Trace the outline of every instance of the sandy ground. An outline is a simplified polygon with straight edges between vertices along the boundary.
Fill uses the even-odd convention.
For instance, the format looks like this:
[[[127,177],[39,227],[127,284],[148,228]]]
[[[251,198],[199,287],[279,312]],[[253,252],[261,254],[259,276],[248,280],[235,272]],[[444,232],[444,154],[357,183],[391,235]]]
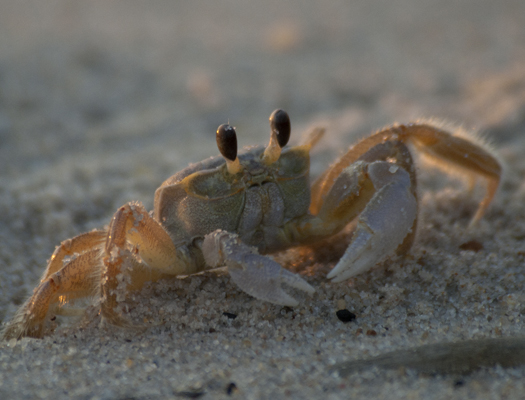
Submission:
[[[445,119],[482,132],[507,167],[499,193],[485,218],[472,230],[466,228],[483,188],[470,193],[462,183],[426,169],[420,169],[421,219],[417,241],[408,257],[392,259],[346,283],[332,284],[324,278],[336,260],[331,252],[345,246],[344,239],[335,242],[318,258],[302,265],[304,277],[318,292],[311,298],[298,295],[302,304],[292,310],[258,301],[238,290],[224,271],[155,284],[129,301],[131,320],[152,327],[143,332],[102,329],[95,311],[80,324],[61,328],[43,340],[26,339],[0,343],[0,398],[97,398],[101,399],[222,398],[521,398],[525,389],[525,368],[486,368],[467,376],[419,374],[411,369],[360,371],[343,378],[328,370],[338,362],[370,357],[418,345],[473,339],[521,336],[525,310],[525,249],[524,186],[525,158],[525,3],[521,0],[481,0],[315,1],[220,2],[44,1],[0,1],[0,318],[5,324],[36,285],[51,253],[60,241],[108,223],[115,209],[128,201],[139,200],[151,209],[154,189],[177,170],[216,153],[215,127],[227,121],[236,126],[241,146],[268,142],[267,118],[274,108],[286,108],[292,117],[294,143],[309,126],[322,125],[329,131],[314,155],[312,174],[318,174],[354,140],[392,122],[405,122],[422,116]],[[356,320],[344,325],[334,312],[345,307],[357,315]]]

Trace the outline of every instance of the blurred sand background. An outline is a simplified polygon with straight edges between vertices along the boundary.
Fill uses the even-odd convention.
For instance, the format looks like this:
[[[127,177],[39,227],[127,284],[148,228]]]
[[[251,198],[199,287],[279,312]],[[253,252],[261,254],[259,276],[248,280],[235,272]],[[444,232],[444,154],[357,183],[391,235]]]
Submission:
[[[344,284],[332,284],[324,279],[335,260],[308,264],[305,277],[318,292],[293,310],[260,302],[239,291],[223,271],[156,284],[131,301],[130,319],[155,326],[140,334],[99,328],[96,314],[80,327],[62,328],[43,340],[27,339],[0,343],[0,397],[56,399],[279,398],[521,398],[525,390],[525,367],[485,369],[466,377],[419,375],[410,370],[368,371],[343,379],[327,372],[335,362],[372,356],[420,344],[521,335],[525,312],[525,220],[523,211],[525,159],[525,4],[522,0],[268,1],[48,1],[0,1],[0,318],[5,324],[36,285],[53,250],[62,240],[107,224],[118,206],[139,199],[151,210],[155,188],[177,170],[217,153],[214,134],[219,123],[236,125],[240,146],[268,143],[268,117],[274,108],[286,108],[292,119],[292,142],[297,143],[308,126],[325,125],[328,135],[316,151],[311,173],[318,174],[352,142],[384,125],[426,117],[444,119],[483,132],[506,165],[505,181],[486,217],[471,231],[465,230],[482,190],[470,194],[463,184],[433,171],[420,170],[421,209],[418,241],[406,259],[395,258]],[[358,315],[356,321],[344,325],[334,313],[344,307]],[[223,312],[237,314],[230,320]]]

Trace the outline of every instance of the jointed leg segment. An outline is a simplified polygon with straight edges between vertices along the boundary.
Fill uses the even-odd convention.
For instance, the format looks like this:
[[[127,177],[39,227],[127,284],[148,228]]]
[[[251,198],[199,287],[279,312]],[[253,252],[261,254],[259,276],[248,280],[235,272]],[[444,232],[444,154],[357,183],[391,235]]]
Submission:
[[[144,283],[157,280],[168,275],[186,275],[199,272],[205,269],[204,263],[197,251],[183,246],[178,248],[174,245],[170,237],[161,225],[151,217],[141,204],[130,204],[123,205],[115,214],[108,229],[108,236],[105,246],[105,255],[103,262],[105,267],[102,279],[102,315],[108,322],[118,325],[129,325],[116,310],[118,302],[122,300],[127,292],[140,289]]]
[[[41,280],[41,282],[45,281],[49,276],[63,268],[64,262],[64,258],[69,256],[70,257],[76,254],[80,254],[90,249],[100,246],[107,238],[107,234],[105,230],[93,230],[93,231],[85,233],[64,241],[58,246],[56,248],[49,261],[45,272]]]
[[[35,290],[32,296],[19,310],[11,322],[2,333],[2,339],[19,338],[23,336],[40,337],[44,334],[46,319],[51,312],[60,313],[56,308],[67,301],[83,297],[97,296],[100,282],[100,249],[95,247],[83,253],[66,264],[61,270],[48,275]]]
[[[120,325],[129,325],[116,310],[118,304],[128,291],[140,289],[145,282],[154,281],[166,275],[191,274],[204,268],[201,258],[195,256],[195,251],[185,248],[177,249],[159,223],[149,216],[143,206],[136,204],[127,204],[117,211],[107,231],[93,231],[62,242],[52,255],[40,284],[31,297],[20,309],[11,322],[1,334],[4,339],[26,336],[41,337],[46,329],[46,323],[50,313],[60,313],[59,306],[67,301],[80,298],[101,296],[101,308],[103,317],[110,323]]]

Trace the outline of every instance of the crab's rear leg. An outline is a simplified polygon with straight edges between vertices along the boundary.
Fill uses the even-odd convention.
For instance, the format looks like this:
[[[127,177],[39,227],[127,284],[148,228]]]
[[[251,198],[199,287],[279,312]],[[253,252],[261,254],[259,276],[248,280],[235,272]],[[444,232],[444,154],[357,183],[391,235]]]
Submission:
[[[55,250],[48,262],[46,270],[41,280],[43,282],[52,274],[63,268],[65,258],[76,254],[80,254],[88,250],[101,245],[107,239],[107,232],[104,230],[93,230],[93,231],[81,234],[75,237],[63,241]]]
[[[18,338],[25,336],[41,337],[45,332],[47,319],[51,313],[60,314],[65,314],[65,310],[57,307],[68,300],[92,296],[98,294],[101,266],[100,258],[101,252],[100,247],[107,235],[104,230],[95,230],[64,241],[55,250],[49,261],[40,283],[35,289],[32,296],[22,305],[0,335],[1,339]],[[83,274],[89,278],[82,281],[78,279]],[[71,261],[67,261],[65,257],[74,257]]]
[[[437,166],[447,171],[465,176],[469,181],[471,189],[477,176],[483,178],[486,182],[486,193],[471,221],[471,226],[483,216],[496,194],[502,174],[502,166],[487,146],[462,136],[455,136],[436,126],[424,123],[415,124],[401,125],[390,130],[396,133],[399,132],[399,136],[403,141],[412,143],[425,156]]]
[[[47,318],[55,306],[73,299],[94,296],[98,293],[100,278],[100,249],[95,247],[87,251],[75,258],[58,271],[49,274],[35,290],[31,298],[26,301],[2,333],[2,339],[20,338],[24,336],[41,337],[45,334]]]
[[[62,242],[52,255],[40,284],[0,335],[1,339],[19,338],[25,336],[41,337],[45,334],[47,321],[51,314],[72,314],[57,307],[74,299],[101,296],[101,311],[105,320],[116,325],[131,326],[117,311],[118,302],[130,291],[140,289],[145,282],[157,280],[167,275],[190,274],[203,269],[204,262],[197,252],[184,248],[176,248],[160,224],[151,217],[141,205],[127,204],[117,211],[107,231],[93,231]],[[67,256],[73,257],[68,261]]]

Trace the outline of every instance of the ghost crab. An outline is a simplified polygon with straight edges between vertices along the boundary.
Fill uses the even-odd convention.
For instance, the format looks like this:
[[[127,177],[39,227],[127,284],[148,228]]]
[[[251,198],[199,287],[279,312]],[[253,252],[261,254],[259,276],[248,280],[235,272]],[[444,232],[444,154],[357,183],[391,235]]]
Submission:
[[[155,192],[154,209],[150,215],[140,203],[129,203],[118,209],[108,227],[76,236],[61,243],[51,257],[40,283],[3,332],[3,338],[40,337],[46,333],[46,324],[53,315],[72,313],[61,306],[71,300],[93,296],[100,298],[101,317],[113,325],[130,326],[118,310],[118,304],[128,292],[139,289],[144,283],[168,275],[187,275],[226,265],[232,279],[242,290],[256,298],[283,305],[294,306],[298,302],[281,288],[282,283],[310,294],[315,290],[302,278],[284,269],[272,259],[264,255],[295,246],[314,243],[337,233],[356,218],[357,224],[348,248],[328,277],[337,283],[366,270],[395,252],[403,254],[409,250],[415,238],[418,213],[415,170],[409,146],[420,151],[427,157],[450,170],[462,173],[473,183],[478,176],[486,180],[486,192],[471,222],[477,221],[486,211],[499,185],[501,166],[489,150],[467,138],[453,135],[430,123],[414,123],[386,128],[357,143],[310,186],[309,167],[309,151],[323,135],[323,130],[315,129],[304,144],[294,147],[286,147],[291,131],[289,116],[283,110],[277,110],[270,116],[271,138],[268,147],[254,147],[238,155],[235,129],[228,125],[221,125],[217,131],[217,144],[222,156],[214,157],[188,167],[166,180]]]

